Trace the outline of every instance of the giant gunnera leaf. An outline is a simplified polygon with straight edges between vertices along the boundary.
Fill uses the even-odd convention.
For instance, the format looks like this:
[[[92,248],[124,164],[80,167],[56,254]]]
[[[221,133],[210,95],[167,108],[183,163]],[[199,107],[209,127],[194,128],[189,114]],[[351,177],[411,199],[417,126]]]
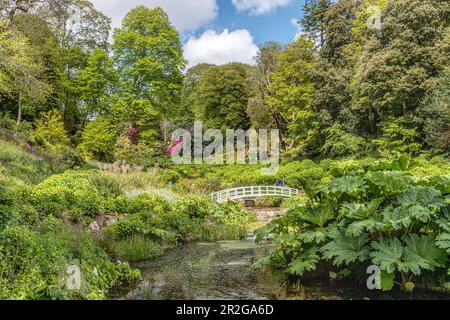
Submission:
[[[446,259],[446,254],[445,250],[438,248],[434,242],[433,238],[426,236],[420,236],[415,234],[406,238],[404,247],[398,238],[388,239],[383,238],[378,241],[371,243],[374,250],[371,254],[373,263],[377,264],[381,269],[389,273],[397,271],[404,272],[411,272],[416,275],[420,275],[423,270],[429,270],[433,271],[437,267],[444,267]]]
[[[440,248],[446,250],[446,252],[450,254],[450,233],[443,233],[436,237],[436,245]]]
[[[395,200],[396,203],[403,206],[416,205],[420,205],[438,209],[445,206],[445,202],[443,198],[441,192],[432,187],[414,186],[409,188],[409,190],[397,196]]]
[[[341,232],[337,231],[332,233],[332,241],[327,244],[323,246],[321,250],[325,258],[333,261],[336,266],[339,266],[343,264],[349,264],[358,261],[362,262],[366,260],[369,256],[370,251],[367,245],[369,238],[368,234],[363,234],[357,237],[350,237]]]
[[[381,270],[383,270],[389,273],[393,273],[397,270],[398,265],[401,261],[403,254],[403,248],[400,240],[396,238],[390,239],[381,238],[380,240],[373,242],[371,246],[374,250],[371,254],[372,259],[373,263],[379,266]]]
[[[327,229],[321,228],[317,228],[319,229],[304,231],[300,232],[297,238],[302,242],[306,244],[313,243],[317,243],[317,244],[321,243],[327,239]]]
[[[339,178],[335,179],[330,183],[328,188],[330,193],[334,194],[338,199],[344,194],[346,194],[353,198],[355,198],[362,194],[367,190],[367,186],[364,179],[358,176],[346,176]]]
[[[388,197],[392,197],[397,195],[408,190],[409,182],[410,178],[400,171],[378,171],[374,172],[370,172],[366,175],[366,179],[372,183],[378,190],[379,192]]]
[[[312,271],[316,269],[316,264],[320,261],[320,257],[318,254],[318,248],[315,246],[303,251],[289,264],[288,268],[288,272],[291,274],[300,276],[304,274],[304,272],[308,271]]]
[[[436,246],[435,242],[433,238],[428,236],[421,236],[414,234],[406,238],[405,256],[412,257],[419,257],[425,260],[428,266],[424,268],[433,272],[436,268],[445,266],[446,258],[447,256],[446,251]]]

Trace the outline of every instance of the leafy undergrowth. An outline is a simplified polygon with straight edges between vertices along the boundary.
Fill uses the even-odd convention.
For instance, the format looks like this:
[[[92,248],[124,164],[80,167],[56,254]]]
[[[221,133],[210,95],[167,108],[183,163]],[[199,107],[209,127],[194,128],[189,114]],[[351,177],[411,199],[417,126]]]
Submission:
[[[128,178],[116,179],[95,170],[71,170],[60,174],[53,175],[34,185],[30,184],[14,175],[0,173],[0,299],[106,299],[111,289],[122,288],[139,280],[139,272],[129,267],[128,262],[145,260],[162,254],[165,249],[190,241],[207,240],[238,239],[244,235],[246,225],[253,221],[252,217],[241,209],[239,205],[231,203],[221,205],[213,203],[208,197],[197,196],[176,198],[170,201],[157,195],[144,193],[130,198],[127,189],[130,183]],[[104,228],[100,234],[88,228],[94,220],[106,216],[113,216],[119,221]],[[79,287],[73,289],[70,285],[73,273],[79,271]]]
[[[286,215],[257,231],[257,240],[261,241],[270,235],[274,236],[274,241],[277,247],[270,255],[259,262],[257,266],[270,266],[292,276],[301,277],[315,272],[326,265],[326,270],[335,274],[340,278],[349,278],[366,283],[367,276],[366,269],[373,264],[381,269],[381,288],[389,292],[397,283],[405,291],[412,291],[418,284],[441,285],[448,281],[450,244],[450,172],[448,163],[443,160],[428,161],[414,161],[405,155],[393,161],[330,163],[328,168],[311,163],[292,166],[296,168],[286,174],[288,179],[304,189],[308,198],[306,203],[299,202],[297,206],[290,204],[291,208]],[[430,283],[430,273],[440,283],[434,284]]]
[[[255,218],[243,210],[239,205],[234,203],[218,204],[212,202],[209,198],[200,196],[186,197],[174,202],[170,202],[161,197],[148,194],[143,194],[130,200],[127,210],[128,216],[124,219],[107,227],[105,231],[105,242],[113,256],[130,261],[143,261],[162,254],[164,250],[184,242],[227,240],[241,239],[245,234],[246,228]]]

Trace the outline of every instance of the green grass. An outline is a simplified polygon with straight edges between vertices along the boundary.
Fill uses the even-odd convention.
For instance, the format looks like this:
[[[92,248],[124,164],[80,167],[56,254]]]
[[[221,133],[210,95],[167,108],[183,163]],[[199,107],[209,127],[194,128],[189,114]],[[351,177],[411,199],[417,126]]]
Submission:
[[[18,146],[0,139],[0,164],[3,169],[3,173],[7,176],[22,180],[28,183],[33,184],[38,183],[54,173],[60,172],[64,169],[62,165],[52,164],[46,161],[24,151]]]
[[[143,236],[138,236],[127,239],[119,241],[115,243],[111,248],[113,255],[119,259],[125,260],[131,262],[144,261],[159,256],[163,254],[164,250],[161,245],[153,241],[148,239]]]

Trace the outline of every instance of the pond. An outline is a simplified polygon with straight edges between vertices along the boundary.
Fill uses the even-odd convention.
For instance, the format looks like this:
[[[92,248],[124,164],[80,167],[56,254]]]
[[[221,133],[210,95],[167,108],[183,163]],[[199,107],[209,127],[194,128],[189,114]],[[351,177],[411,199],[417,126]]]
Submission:
[[[198,243],[171,250],[161,257],[152,261],[135,264],[134,267],[140,269],[144,280],[123,298],[133,300],[228,300],[232,299],[239,300],[277,300],[281,299],[310,300],[389,299],[450,299],[448,295],[435,294],[416,292],[412,295],[408,295],[399,293],[388,296],[382,293],[376,293],[353,286],[346,287],[329,281],[310,283],[295,287],[283,285],[282,279],[271,273],[260,271],[255,271],[251,269],[252,264],[267,253],[270,248],[270,245],[259,245],[247,239],[247,241],[221,241],[213,243]]]

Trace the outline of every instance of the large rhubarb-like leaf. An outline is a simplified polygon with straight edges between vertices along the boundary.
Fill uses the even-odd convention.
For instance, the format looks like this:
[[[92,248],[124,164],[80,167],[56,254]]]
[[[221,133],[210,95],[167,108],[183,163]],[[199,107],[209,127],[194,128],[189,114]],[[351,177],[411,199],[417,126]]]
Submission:
[[[403,248],[400,240],[396,238],[392,239],[387,239],[381,238],[379,241],[373,242],[371,246],[374,250],[371,254],[374,263],[378,265],[380,269],[385,271],[389,273],[394,273],[396,270],[398,265],[401,261],[403,253]]]
[[[326,201],[319,206],[309,207],[305,207],[302,211],[300,217],[301,219],[314,225],[319,227],[323,227],[329,222],[334,219],[335,215],[335,203],[331,201]]]
[[[288,272],[291,274],[300,276],[304,274],[305,271],[311,271],[315,270],[317,264],[320,260],[320,256],[318,254],[318,247],[312,247],[302,252],[289,264],[288,268]]]
[[[365,181],[362,177],[356,176],[345,176],[340,178],[334,179],[329,185],[329,192],[333,194],[339,199],[344,193],[355,199],[359,195],[365,192],[368,188]]]
[[[302,242],[307,244],[311,243],[315,243],[319,244],[327,239],[327,230],[322,228],[312,231],[303,231],[298,235],[298,239]]]
[[[413,234],[406,239],[405,256],[419,257],[425,260],[427,264],[427,266],[423,268],[433,271],[436,267],[445,267],[446,258],[447,256],[445,250],[442,249],[436,246],[434,239],[428,236],[420,236],[416,234]]]
[[[398,171],[377,171],[375,172],[369,172],[366,177],[380,192],[386,196],[390,197],[395,196],[399,194],[408,190],[408,185],[410,178],[402,172]]]
[[[347,218],[352,219],[363,220],[368,218],[375,214],[378,209],[383,201],[383,199],[377,198],[366,204],[364,203],[345,203],[341,206],[340,211],[340,215]]]
[[[367,232],[371,233],[382,228],[383,224],[381,218],[375,217],[373,217],[366,220],[358,221],[354,222],[350,224],[349,225],[346,231],[346,234],[351,237],[357,237],[364,233],[368,233]]]
[[[337,231],[332,234],[333,240],[326,245],[321,249],[325,258],[333,261],[335,265],[339,266],[343,264],[349,264],[358,261],[362,262],[366,260],[369,256],[370,251],[367,245],[369,238],[367,234],[363,234],[357,237],[350,237],[341,232]]]
[[[389,273],[393,273],[397,270],[403,272],[411,272],[416,275],[420,275],[422,270],[429,270],[433,271],[436,267],[444,267],[446,259],[446,254],[445,250],[438,248],[431,237],[421,236],[414,234],[405,239],[406,246],[404,248],[398,238],[390,239],[381,239],[371,244],[374,250],[371,255],[375,264],[379,265],[381,269]]]
[[[436,237],[436,245],[440,248],[446,250],[446,252],[450,254],[450,233],[443,233]]]
[[[408,191],[401,194],[396,198],[395,202],[400,205],[405,206],[411,205],[415,205],[419,204],[423,206],[427,206],[435,208],[440,208],[444,206],[445,202],[442,196],[441,192],[432,187],[414,186],[415,187],[410,187]]]

